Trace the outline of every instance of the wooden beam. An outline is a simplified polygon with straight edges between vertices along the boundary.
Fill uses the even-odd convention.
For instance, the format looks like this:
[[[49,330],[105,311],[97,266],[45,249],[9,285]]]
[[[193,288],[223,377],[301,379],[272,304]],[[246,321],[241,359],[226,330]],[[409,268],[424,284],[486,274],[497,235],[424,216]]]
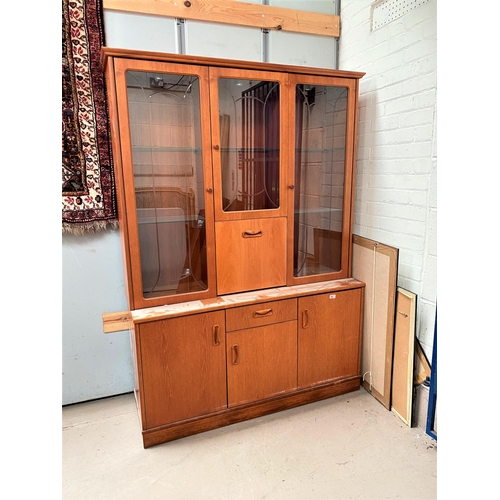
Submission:
[[[122,311],[124,312],[106,313],[102,314],[103,322],[103,329],[104,333],[113,333],[121,331],[129,330],[133,328],[133,324],[131,316],[130,311]]]
[[[294,9],[254,4],[230,0],[103,0],[103,9],[168,17],[243,26],[334,37],[339,37],[340,31],[340,20],[339,16],[317,13]]]

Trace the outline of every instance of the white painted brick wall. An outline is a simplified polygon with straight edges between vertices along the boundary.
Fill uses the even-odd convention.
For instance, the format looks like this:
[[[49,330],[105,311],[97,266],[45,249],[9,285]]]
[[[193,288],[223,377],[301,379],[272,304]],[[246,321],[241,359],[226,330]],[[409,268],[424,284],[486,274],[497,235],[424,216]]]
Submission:
[[[432,0],[371,32],[371,6],[373,2],[369,0],[346,0],[341,3],[340,69],[367,72],[360,84],[359,134],[358,141],[354,233],[399,248],[398,285],[417,294],[417,335],[427,355],[431,360],[437,292],[437,149],[436,144],[437,38],[437,0]]]

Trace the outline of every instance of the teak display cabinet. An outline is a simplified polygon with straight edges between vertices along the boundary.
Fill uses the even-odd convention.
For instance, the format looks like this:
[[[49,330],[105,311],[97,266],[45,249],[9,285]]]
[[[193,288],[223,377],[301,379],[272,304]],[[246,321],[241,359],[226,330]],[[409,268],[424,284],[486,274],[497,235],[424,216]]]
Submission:
[[[363,73],[104,48],[101,59],[106,75],[127,292],[131,318],[137,395],[145,447],[205,430],[358,389],[360,384],[360,337],[364,284],[351,278],[352,236],[358,85]]]

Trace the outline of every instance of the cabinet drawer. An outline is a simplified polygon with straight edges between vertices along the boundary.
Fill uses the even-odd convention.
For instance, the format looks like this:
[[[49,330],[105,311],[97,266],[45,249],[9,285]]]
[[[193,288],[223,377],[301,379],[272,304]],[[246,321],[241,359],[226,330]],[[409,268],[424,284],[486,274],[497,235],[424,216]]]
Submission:
[[[282,217],[274,218],[216,222],[216,258],[217,290],[219,295],[286,285],[286,218]]]
[[[226,330],[231,331],[277,323],[295,320],[297,319],[297,299],[286,299],[288,300],[275,301],[240,307],[226,310]]]

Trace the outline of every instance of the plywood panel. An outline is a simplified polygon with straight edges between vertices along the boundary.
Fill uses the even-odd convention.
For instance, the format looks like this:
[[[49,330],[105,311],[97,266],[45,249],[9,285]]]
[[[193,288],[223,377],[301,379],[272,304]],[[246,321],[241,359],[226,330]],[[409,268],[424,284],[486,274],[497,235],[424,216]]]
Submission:
[[[416,299],[416,295],[399,287],[397,291],[393,363],[391,409],[397,415],[411,428],[412,416],[413,382],[415,335]]]
[[[363,331],[361,371],[363,378],[363,386],[388,409],[390,409],[392,360],[393,353],[395,308],[397,281],[398,249],[354,234],[353,239],[353,256],[352,277],[366,283],[363,317]]]
[[[431,367],[429,362],[422,347],[417,339],[415,339],[415,345],[414,368],[414,385],[416,386],[421,384],[425,381],[426,377],[430,378],[431,374]]]

